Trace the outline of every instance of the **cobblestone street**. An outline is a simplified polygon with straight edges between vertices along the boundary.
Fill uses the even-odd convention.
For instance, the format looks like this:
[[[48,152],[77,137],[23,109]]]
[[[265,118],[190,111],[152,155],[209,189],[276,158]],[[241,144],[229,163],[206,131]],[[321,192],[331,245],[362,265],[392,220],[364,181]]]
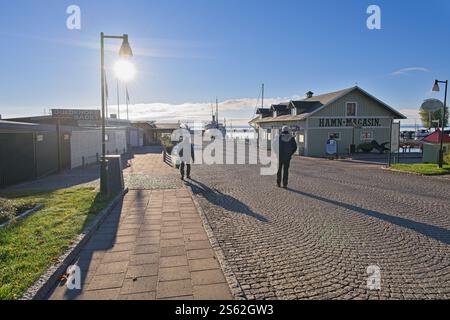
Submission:
[[[228,263],[248,299],[424,299],[450,298],[450,187],[448,179],[430,178],[385,171],[378,165],[347,163],[319,159],[295,158],[291,166],[290,189],[277,189],[274,176],[260,176],[259,167],[246,165],[194,166],[191,186],[223,250]],[[367,290],[368,265],[378,265],[381,270],[381,291]]]

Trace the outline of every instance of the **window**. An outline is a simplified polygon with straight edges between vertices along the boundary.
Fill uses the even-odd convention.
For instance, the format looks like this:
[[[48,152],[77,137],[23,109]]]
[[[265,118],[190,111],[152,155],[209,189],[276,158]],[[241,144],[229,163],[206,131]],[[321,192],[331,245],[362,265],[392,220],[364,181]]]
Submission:
[[[292,115],[295,116],[297,115],[297,110],[294,106],[294,108],[292,108]]]
[[[330,139],[334,139],[332,140],[340,141],[341,139],[341,133],[339,132],[333,132],[328,134],[329,138]]]
[[[372,141],[373,139],[373,132],[361,132],[360,140],[363,141]]]
[[[355,102],[347,102],[346,105],[346,116],[349,117],[356,117],[357,115],[357,103]]]

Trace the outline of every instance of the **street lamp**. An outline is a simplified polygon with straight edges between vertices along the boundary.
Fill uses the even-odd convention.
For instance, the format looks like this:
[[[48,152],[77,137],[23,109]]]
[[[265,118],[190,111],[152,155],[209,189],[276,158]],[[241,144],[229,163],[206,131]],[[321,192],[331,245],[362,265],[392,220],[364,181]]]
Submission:
[[[440,140],[439,161],[439,168],[443,168],[443,156],[444,158],[443,149],[443,144],[445,127],[446,113],[447,90],[448,88],[448,80],[444,81],[436,80],[435,81],[432,91],[435,92],[440,92],[439,82],[440,83],[445,83],[445,90],[444,105],[442,115],[442,126]]]
[[[106,128],[105,105],[105,91],[106,89],[105,68],[104,64],[105,60],[104,49],[104,45],[105,39],[118,39],[122,40],[122,44],[119,52],[119,56],[123,58],[128,58],[133,56],[133,55],[128,39],[128,35],[124,34],[121,36],[113,36],[105,35],[102,31],[101,36],[101,92],[102,114],[102,157],[101,161],[100,174],[100,190],[102,194],[107,194],[106,161]]]

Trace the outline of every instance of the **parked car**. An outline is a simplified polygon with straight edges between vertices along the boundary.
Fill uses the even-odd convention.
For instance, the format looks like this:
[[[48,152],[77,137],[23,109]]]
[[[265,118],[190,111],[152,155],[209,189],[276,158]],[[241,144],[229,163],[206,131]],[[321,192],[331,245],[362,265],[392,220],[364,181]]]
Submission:
[[[415,137],[415,131],[402,131],[401,134],[401,139],[404,140],[413,140]]]
[[[415,140],[421,140],[428,136],[430,134],[430,130],[426,129],[419,129],[421,130],[417,130],[415,134]]]

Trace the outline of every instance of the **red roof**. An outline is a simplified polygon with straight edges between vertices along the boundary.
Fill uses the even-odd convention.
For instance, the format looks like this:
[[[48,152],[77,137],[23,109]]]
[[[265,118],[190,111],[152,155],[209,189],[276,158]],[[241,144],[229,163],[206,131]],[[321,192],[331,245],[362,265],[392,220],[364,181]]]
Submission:
[[[441,139],[440,140],[441,135],[441,131],[442,130],[438,129],[437,130],[423,139],[424,142],[433,143],[440,143]],[[444,134],[444,138],[443,141],[447,143],[447,142],[450,143],[450,136],[446,134]]]

